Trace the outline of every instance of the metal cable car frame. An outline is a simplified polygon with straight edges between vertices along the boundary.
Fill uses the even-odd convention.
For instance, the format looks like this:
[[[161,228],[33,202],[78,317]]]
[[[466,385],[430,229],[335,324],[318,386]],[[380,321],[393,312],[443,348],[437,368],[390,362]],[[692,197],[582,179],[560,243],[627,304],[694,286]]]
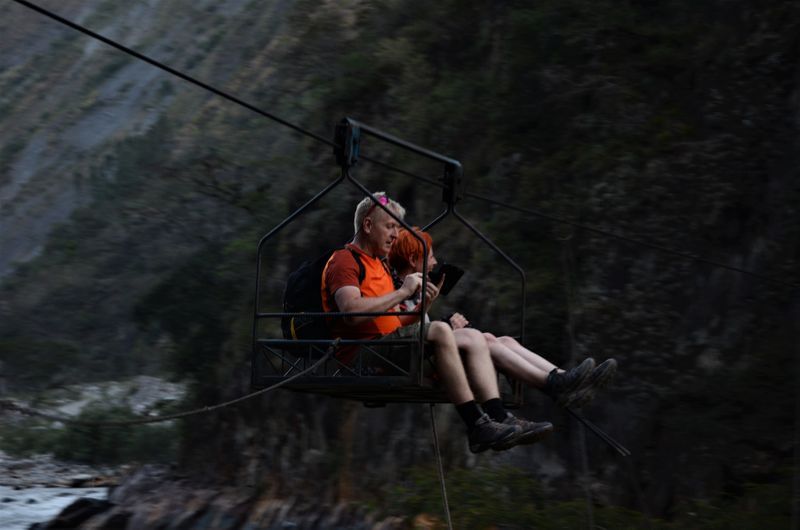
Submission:
[[[521,282],[521,311],[519,340],[524,341],[526,276],[523,269],[455,209],[460,197],[462,167],[459,161],[424,148],[349,118],[344,118],[336,127],[334,154],[342,170],[340,175],[261,238],[257,246],[254,314],[252,332],[251,387],[261,388],[277,383],[308,367],[325,352],[334,339],[280,339],[259,336],[259,324],[262,320],[298,316],[318,318],[366,316],[415,315],[423,322],[426,311],[424,296],[419,311],[344,313],[340,312],[302,313],[260,311],[263,249],[271,239],[343,182],[348,182],[412,234],[423,247],[423,270],[427,270],[429,252],[425,240],[414,231],[411,226],[383,204],[360,182],[350,173],[359,158],[362,133],[411,152],[444,164],[442,197],[447,208],[423,228],[427,231],[451,214],[518,272]],[[339,339],[340,346],[358,347],[354,362],[346,364],[333,356],[313,373],[300,378],[284,388],[361,401],[368,406],[382,406],[388,403],[449,403],[443,389],[430,377],[434,367],[425,360],[423,329],[421,325],[418,335],[414,337],[391,339]],[[522,403],[522,386],[519,381],[508,380],[510,390],[500,394],[507,407],[519,407]],[[427,275],[422,276],[422,292],[427,288]]]

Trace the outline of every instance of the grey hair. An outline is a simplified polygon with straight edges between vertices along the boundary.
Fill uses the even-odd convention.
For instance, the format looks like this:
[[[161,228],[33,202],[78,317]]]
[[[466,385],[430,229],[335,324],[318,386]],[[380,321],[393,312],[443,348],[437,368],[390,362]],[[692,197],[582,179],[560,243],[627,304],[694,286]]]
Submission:
[[[358,233],[362,226],[364,220],[373,205],[374,207],[373,212],[380,208],[374,203],[370,197],[366,197],[358,203],[355,211],[354,220],[354,233]],[[381,197],[385,197],[389,201],[385,206],[401,219],[404,219],[406,211],[404,207],[397,202],[388,197],[386,193],[382,191],[378,192],[374,192],[373,194],[379,201]]]

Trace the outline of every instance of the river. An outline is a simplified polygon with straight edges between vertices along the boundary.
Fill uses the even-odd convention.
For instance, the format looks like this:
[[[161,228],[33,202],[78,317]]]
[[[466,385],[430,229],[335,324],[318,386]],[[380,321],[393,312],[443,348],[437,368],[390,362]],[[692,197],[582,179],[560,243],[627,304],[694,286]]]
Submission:
[[[99,499],[106,499],[108,487],[88,488],[35,487],[17,489],[6,486],[0,486],[0,530],[26,530],[34,523],[47,521],[51,519],[67,506],[79,498],[84,497]]]

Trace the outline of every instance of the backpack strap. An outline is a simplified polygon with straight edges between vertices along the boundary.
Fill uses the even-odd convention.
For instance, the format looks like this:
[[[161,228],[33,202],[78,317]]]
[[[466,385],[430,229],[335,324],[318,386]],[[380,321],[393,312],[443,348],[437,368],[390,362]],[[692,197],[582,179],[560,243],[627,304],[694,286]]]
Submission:
[[[348,249],[353,256],[357,264],[359,269],[359,273],[358,277],[359,281],[359,286],[364,281],[366,274],[365,266],[363,264],[360,257],[357,252],[352,249]]]
[[[391,275],[394,287],[396,290],[401,288],[403,283],[403,279],[400,278],[398,273],[396,269],[395,268],[391,268],[387,266],[387,270],[389,270],[390,274]]]

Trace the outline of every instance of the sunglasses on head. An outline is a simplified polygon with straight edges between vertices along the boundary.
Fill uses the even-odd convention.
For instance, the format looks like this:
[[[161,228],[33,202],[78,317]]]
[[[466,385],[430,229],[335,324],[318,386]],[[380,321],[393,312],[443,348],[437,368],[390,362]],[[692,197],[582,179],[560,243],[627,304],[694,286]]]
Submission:
[[[382,195],[382,196],[377,197],[377,202],[384,206],[388,205],[390,201],[388,197],[386,195]],[[375,209],[377,205],[374,201],[373,203],[364,216],[365,218],[369,216]]]

